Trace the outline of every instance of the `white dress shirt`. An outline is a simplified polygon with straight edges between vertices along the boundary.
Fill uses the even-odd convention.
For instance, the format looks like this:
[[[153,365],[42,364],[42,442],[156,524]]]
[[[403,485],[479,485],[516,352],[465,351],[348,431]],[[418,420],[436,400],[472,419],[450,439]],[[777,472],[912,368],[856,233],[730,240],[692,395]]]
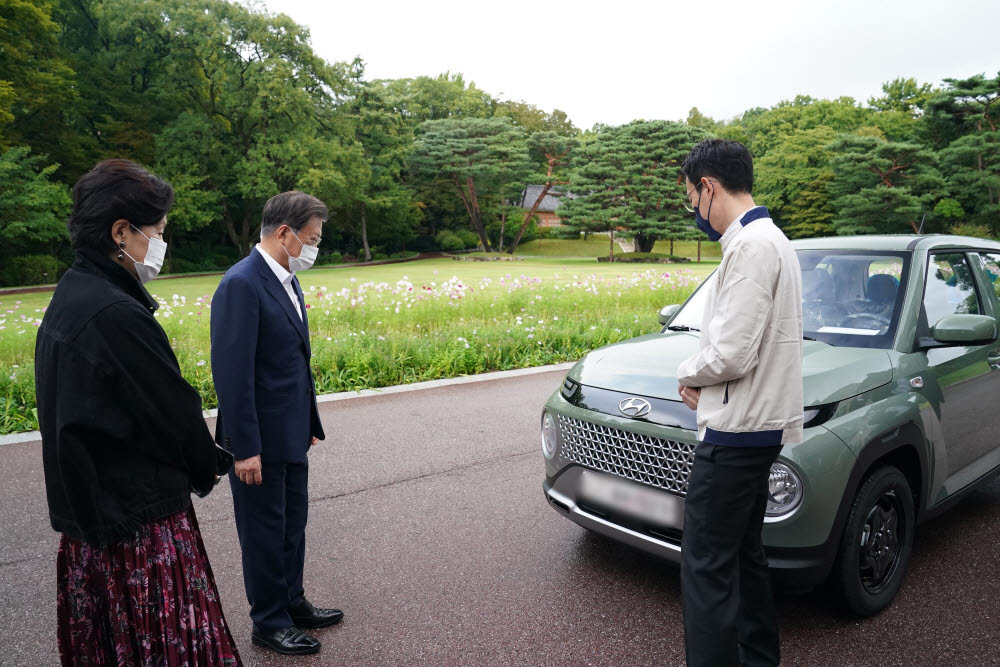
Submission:
[[[295,273],[287,270],[283,267],[258,243],[256,246],[257,251],[261,254],[279,281],[283,286],[301,320],[303,317],[299,301],[292,283]]]

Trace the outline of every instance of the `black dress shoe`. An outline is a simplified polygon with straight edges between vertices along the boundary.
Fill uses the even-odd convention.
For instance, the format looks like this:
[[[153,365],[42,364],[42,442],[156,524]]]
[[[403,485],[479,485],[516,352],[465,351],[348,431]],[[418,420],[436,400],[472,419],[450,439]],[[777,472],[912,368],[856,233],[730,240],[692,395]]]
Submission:
[[[331,626],[341,621],[343,617],[343,612],[338,609],[323,609],[314,607],[307,599],[303,599],[289,611],[293,623],[298,627],[314,629]]]
[[[252,643],[257,646],[268,648],[282,655],[304,655],[317,653],[321,647],[321,643],[317,640],[293,626],[271,633],[267,633],[254,626],[252,633]]]

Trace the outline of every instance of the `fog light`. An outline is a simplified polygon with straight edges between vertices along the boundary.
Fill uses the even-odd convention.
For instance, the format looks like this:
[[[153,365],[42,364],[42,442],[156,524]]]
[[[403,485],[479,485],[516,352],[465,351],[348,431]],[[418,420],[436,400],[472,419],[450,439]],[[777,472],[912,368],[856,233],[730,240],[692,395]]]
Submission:
[[[771,467],[768,483],[768,495],[766,513],[766,517],[779,517],[788,515],[798,507],[802,500],[803,490],[801,481],[796,473],[788,466],[777,461]]]
[[[557,445],[557,428],[554,417],[548,412],[544,412],[541,427],[542,451],[546,459],[552,459],[555,454]]]

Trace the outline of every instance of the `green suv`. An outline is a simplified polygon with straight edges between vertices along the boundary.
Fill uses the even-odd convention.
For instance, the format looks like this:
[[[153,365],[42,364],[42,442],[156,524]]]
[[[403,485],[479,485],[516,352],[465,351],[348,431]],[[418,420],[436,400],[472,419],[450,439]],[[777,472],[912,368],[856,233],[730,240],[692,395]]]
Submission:
[[[900,588],[910,556],[915,525],[947,508],[952,502],[1000,470],[1000,343],[997,338],[1000,309],[1000,242],[952,236],[869,236],[794,241],[803,274],[803,337],[804,437],[802,443],[786,445],[771,471],[763,537],[773,574],[787,585],[806,589],[829,579],[853,612],[868,616],[886,607]],[[697,440],[695,414],[680,401],[675,373],[679,363],[697,350],[705,293],[714,273],[682,306],[667,306],[659,313],[663,331],[594,350],[574,366],[545,406],[542,418],[542,446],[546,472],[543,494],[556,511],[588,529],[674,561],[679,562],[687,481]]]

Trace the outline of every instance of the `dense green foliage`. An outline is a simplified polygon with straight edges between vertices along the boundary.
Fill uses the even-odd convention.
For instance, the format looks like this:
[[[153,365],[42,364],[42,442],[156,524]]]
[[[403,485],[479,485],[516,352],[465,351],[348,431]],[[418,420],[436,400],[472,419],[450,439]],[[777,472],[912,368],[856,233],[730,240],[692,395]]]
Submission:
[[[392,80],[366,80],[363,61],[327,63],[313,51],[309,31],[286,16],[227,0],[6,0],[0,4],[0,254],[3,284],[25,283],[60,270],[71,260],[64,229],[71,183],[100,159],[114,156],[134,159],[171,181],[178,194],[170,217],[168,271],[218,270],[247,252],[255,240],[263,202],[279,191],[300,187],[322,198],[332,210],[321,253],[324,262],[342,256],[372,259],[405,251],[440,249],[439,237],[452,241],[460,230],[475,234],[482,249],[514,249],[540,233],[524,188],[539,184],[562,198],[560,209],[579,231],[610,232],[634,241],[639,251],[650,251],[657,241],[695,238],[691,220],[678,206],[684,196],[675,180],[679,161],[694,142],[708,135],[736,139],[747,144],[756,159],[756,195],[790,236],[912,231],[939,232],[959,227],[1000,235],[1000,75],[984,74],[944,80],[939,87],[905,78],[885,83],[882,95],[863,102],[846,97],[829,100],[801,96],[725,120],[711,119],[693,107],[684,122],[638,121],[617,127],[599,125],[582,134],[561,110],[545,111],[526,101],[498,99],[457,73]],[[26,256],[52,256],[44,266]]]

